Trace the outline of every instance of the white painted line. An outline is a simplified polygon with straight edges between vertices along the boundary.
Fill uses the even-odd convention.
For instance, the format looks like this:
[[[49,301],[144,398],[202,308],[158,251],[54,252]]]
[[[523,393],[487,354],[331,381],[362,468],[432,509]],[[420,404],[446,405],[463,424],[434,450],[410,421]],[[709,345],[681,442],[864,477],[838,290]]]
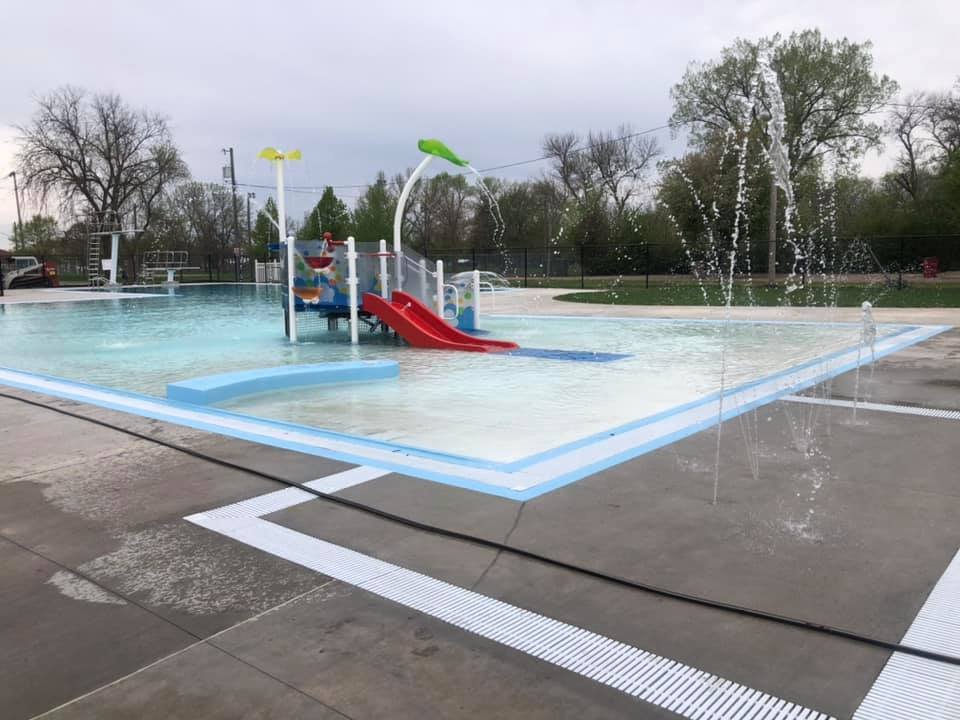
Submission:
[[[322,574],[350,584],[484,638],[499,643],[688,718],[708,718],[712,720],[757,717],[773,720],[786,720],[805,710],[807,716],[820,716],[809,710],[687,665],[570,624],[522,608],[264,520],[261,515],[316,498],[301,490],[287,489],[187,517],[190,522]],[[332,491],[384,475],[383,471],[360,467],[309,484]]]
[[[872,687],[853,716],[853,720],[945,720],[960,717],[960,667],[894,652]],[[902,640],[903,644],[935,652],[956,656],[960,656],[960,552],[958,552],[933,589]]]
[[[822,398],[798,395],[790,395],[781,399],[791,402],[816,405],[827,405],[833,407],[838,407],[862,410],[903,414],[944,419],[960,420],[960,410],[954,410],[924,407],[920,406],[910,406],[859,401],[855,403],[849,400]]]

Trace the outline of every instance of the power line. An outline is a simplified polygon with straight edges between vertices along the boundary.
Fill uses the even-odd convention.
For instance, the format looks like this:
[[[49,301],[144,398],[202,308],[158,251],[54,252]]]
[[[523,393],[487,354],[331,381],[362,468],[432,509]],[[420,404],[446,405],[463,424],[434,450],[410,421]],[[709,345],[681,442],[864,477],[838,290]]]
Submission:
[[[372,187],[375,183],[365,183],[361,184],[330,184],[306,186],[286,186],[285,190],[296,193],[309,194],[322,194],[327,186],[335,190],[346,189],[366,189]],[[603,142],[618,142],[689,124],[687,122],[669,122],[643,130],[623,135]],[[487,173],[539,163],[552,158],[548,154],[537,157],[479,169],[479,173]],[[886,102],[878,104],[874,113],[883,112],[878,108],[907,108],[911,107],[927,110],[941,109],[942,105],[928,105],[916,103]],[[271,185],[247,183],[237,183],[238,186],[263,189],[276,189]],[[597,145],[588,143],[582,147],[573,149],[570,154],[578,154],[590,150]],[[468,172],[463,171],[455,174],[464,175]],[[343,197],[360,197],[346,195]]]
[[[375,183],[366,183],[364,184],[330,184],[303,186],[288,185],[284,187],[286,191],[310,194],[322,194],[327,186],[333,189],[365,189],[372,187]],[[538,163],[551,159],[550,155],[544,155],[538,157],[485,168],[477,169],[478,173],[486,173]],[[684,124],[669,122],[664,124],[603,141],[603,143],[618,142],[650,134]],[[271,185],[248,183],[237,183],[238,186],[263,189],[275,189],[275,186]],[[573,149],[571,154],[579,154],[597,146],[597,144],[587,144],[582,147]],[[466,175],[469,171],[461,171],[456,175]]]

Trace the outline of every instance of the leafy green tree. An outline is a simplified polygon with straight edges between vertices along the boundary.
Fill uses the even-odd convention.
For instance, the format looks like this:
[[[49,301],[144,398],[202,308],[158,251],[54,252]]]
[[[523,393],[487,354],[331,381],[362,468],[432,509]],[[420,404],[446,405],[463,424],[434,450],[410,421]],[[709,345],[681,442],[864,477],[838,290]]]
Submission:
[[[264,260],[269,256],[268,246],[279,242],[278,232],[271,219],[276,220],[277,216],[277,207],[272,197],[268,197],[262,208],[257,214],[251,232],[251,254],[255,259]]]
[[[373,242],[382,239],[390,242],[392,238],[393,217],[395,212],[397,199],[390,190],[385,174],[381,170],[373,184],[369,186],[363,196],[358,199],[356,207],[353,213],[353,223],[357,239],[366,242]]]
[[[19,252],[29,251],[33,254],[39,255],[54,254],[58,249],[60,234],[55,217],[36,214],[21,226],[15,224],[12,240],[14,251]]]
[[[739,39],[722,51],[719,60],[691,64],[680,82],[671,91],[674,103],[672,122],[689,126],[694,146],[701,149],[718,143],[718,138],[732,129],[740,133],[756,128],[766,134],[766,119],[773,109],[768,88],[758,81],[761,53],[771,48],[770,68],[775,72],[782,94],[785,125],[785,140],[793,179],[831,153],[841,158],[857,158],[868,149],[879,146],[883,131],[882,124],[869,120],[870,114],[886,104],[896,91],[897,84],[888,77],[874,73],[871,44],[824,38],[817,29],[793,33],[783,41],[779,36],[753,41]],[[772,222],[768,222],[771,280],[775,269],[777,188],[768,179]]]
[[[304,218],[304,222],[297,234],[297,238],[301,240],[317,240],[321,238],[324,232],[331,232],[336,240],[345,240],[352,229],[351,217],[348,208],[336,195],[332,187],[327,186],[324,191],[319,202],[315,206]]]

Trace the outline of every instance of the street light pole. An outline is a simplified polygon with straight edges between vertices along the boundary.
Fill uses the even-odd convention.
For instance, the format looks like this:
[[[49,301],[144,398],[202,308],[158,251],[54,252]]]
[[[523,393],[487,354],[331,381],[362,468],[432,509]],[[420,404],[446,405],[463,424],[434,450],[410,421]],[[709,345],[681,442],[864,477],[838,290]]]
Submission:
[[[15,199],[17,211],[18,231],[16,234],[19,238],[21,243],[24,242],[23,233],[23,228],[20,203],[16,173],[15,171],[11,171],[8,176],[13,178]]]
[[[248,245],[252,250],[252,232],[251,219],[250,200],[256,197],[255,192],[248,192],[246,195],[246,213],[248,237]]]

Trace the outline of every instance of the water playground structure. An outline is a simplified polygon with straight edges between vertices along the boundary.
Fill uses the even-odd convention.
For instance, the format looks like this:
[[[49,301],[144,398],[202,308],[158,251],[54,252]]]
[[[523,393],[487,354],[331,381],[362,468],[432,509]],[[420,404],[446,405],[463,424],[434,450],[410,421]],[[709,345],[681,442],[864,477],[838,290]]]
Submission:
[[[336,329],[341,318],[348,320],[352,344],[358,343],[360,325],[364,324],[372,331],[393,331],[414,347],[479,352],[514,350],[519,347],[515,343],[481,338],[471,334],[479,331],[481,287],[491,284],[482,280],[479,270],[445,279],[443,261],[433,262],[402,246],[402,221],[406,204],[413,188],[433,159],[440,157],[459,167],[470,166],[438,139],[419,140],[418,147],[425,155],[402,189],[394,216],[392,248],[388,249],[386,241],[358,243],[353,237],[338,241],[328,232],[322,239],[297,241],[285,231],[284,162],[301,159],[300,151],[283,152],[273,148],[265,148],[258,157],[272,161],[276,170],[278,218],[277,229],[283,242],[283,272],[286,288],[283,301],[286,334],[292,343],[298,340],[298,315],[326,318],[328,329]]]

